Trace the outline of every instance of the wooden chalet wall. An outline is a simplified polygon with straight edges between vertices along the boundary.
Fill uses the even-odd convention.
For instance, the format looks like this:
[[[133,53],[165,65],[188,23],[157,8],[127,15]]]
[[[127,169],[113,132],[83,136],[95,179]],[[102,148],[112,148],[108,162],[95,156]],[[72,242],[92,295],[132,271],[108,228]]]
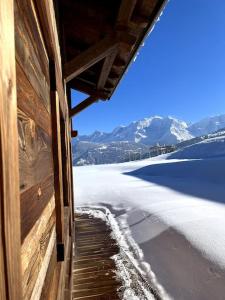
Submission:
[[[72,271],[72,242],[74,224],[71,143],[71,118],[99,99],[105,100],[110,98],[141,43],[163,7],[165,0],[111,0],[107,1],[61,0],[0,0],[0,163],[0,300],[45,299],[57,300],[70,299]],[[70,99],[70,88],[74,88],[91,95],[85,100],[69,110]],[[58,32],[61,37],[62,52],[60,48]],[[63,77],[62,70],[61,53],[63,53]],[[59,20],[55,20],[57,10],[59,14]],[[72,136],[76,136],[77,132],[72,130]],[[86,25],[86,18],[90,19]],[[58,5],[58,10],[54,5]]]
[[[0,139],[0,158],[1,170],[5,171],[1,174],[0,205],[1,220],[0,225],[0,299],[60,299],[70,299],[71,270],[72,264],[73,199],[71,180],[70,121],[64,83],[62,79],[61,62],[54,7],[52,0],[6,0],[0,2],[0,19],[1,35],[0,63],[2,77],[0,77],[0,120],[1,124]]]
[[[18,147],[17,142],[18,138],[17,127],[16,92],[15,50],[14,42],[14,23],[13,0],[0,1],[0,91],[0,299],[21,299],[21,289],[20,280],[21,276],[20,253],[20,211],[19,186]]]

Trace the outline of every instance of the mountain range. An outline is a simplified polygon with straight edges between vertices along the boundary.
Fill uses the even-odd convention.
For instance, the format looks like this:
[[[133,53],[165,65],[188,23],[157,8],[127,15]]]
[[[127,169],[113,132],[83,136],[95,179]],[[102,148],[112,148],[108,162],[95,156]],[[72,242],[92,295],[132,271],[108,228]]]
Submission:
[[[167,117],[155,116],[137,121],[135,121],[126,126],[117,126],[112,132],[108,133],[96,131],[92,134],[79,136],[73,143],[73,163],[79,165],[91,164],[114,163],[144,158],[151,156],[150,151],[151,153],[150,147],[157,145],[178,145],[185,145],[185,141],[193,140],[194,138],[210,134],[219,130],[225,128],[225,114],[222,115],[205,118],[195,123],[188,123],[169,116]]]
[[[106,143],[122,141],[126,141],[135,143],[139,143],[152,146],[157,144],[162,145],[167,145],[176,144],[183,141],[191,139],[191,138],[211,133],[225,127],[225,114],[219,116],[209,117],[202,120],[193,124],[189,124],[184,121],[168,116],[168,117],[155,116],[138,121],[135,121],[126,126],[120,126],[115,128],[112,132],[108,133],[96,131],[92,134],[88,135],[82,135],[78,137],[77,141],[82,141],[94,143]]]

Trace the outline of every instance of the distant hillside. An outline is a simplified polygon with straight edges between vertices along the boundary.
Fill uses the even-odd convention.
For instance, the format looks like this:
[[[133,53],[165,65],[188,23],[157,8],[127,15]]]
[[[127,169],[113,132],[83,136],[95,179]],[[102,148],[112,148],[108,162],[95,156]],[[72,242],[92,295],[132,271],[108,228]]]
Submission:
[[[99,164],[116,163],[135,160],[141,159],[149,157],[149,147],[145,145],[141,144],[126,142],[113,142],[105,144],[101,143],[81,142],[77,142],[73,147],[73,151],[74,155],[73,162],[74,164],[79,165]]]
[[[206,139],[217,137],[224,136],[225,134],[225,128],[222,128],[216,131],[215,132],[200,136],[193,138],[189,140],[187,140],[177,144],[176,147],[177,149],[192,145],[202,141]]]
[[[189,141],[189,144],[186,143],[186,146],[183,142],[183,146],[182,148],[179,144],[178,146],[180,147],[176,151],[168,155],[169,160],[170,159],[193,159],[214,158],[224,156],[225,156],[225,130],[220,130],[215,133],[203,136],[199,138],[193,139]]]

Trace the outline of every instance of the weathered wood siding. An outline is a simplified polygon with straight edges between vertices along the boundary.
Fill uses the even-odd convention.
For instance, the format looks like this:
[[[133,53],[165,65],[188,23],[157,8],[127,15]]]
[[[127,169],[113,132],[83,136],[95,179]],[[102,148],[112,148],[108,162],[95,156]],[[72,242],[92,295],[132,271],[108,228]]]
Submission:
[[[19,174],[21,221],[21,254],[22,276],[22,299],[62,299],[65,291],[67,267],[71,257],[71,235],[73,223],[71,184],[70,153],[69,142],[69,118],[62,77],[60,56],[54,13],[52,1],[14,0],[15,26],[16,67],[17,99],[17,113],[19,156]],[[70,282],[70,277],[66,287],[68,293]]]
[[[21,299],[21,289],[20,241],[20,216],[19,181],[18,151],[17,114],[16,81],[15,55],[14,26],[14,5],[13,0],[0,1],[0,91],[0,299],[8,299],[12,300]]]

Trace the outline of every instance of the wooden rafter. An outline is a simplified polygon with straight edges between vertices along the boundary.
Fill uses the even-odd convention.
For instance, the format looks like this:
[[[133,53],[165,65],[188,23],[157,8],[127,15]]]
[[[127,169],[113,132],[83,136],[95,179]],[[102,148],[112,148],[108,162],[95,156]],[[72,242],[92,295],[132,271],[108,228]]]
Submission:
[[[120,27],[124,27],[128,26],[128,24],[131,18],[135,7],[137,2],[137,0],[122,0],[121,4],[117,18],[117,26],[115,26],[119,29]]]
[[[71,88],[87,94],[90,94],[95,97],[99,99],[101,99],[105,100],[109,98],[109,94],[106,92],[102,90],[95,90],[95,87],[91,85],[88,85],[83,82],[79,79],[78,78],[74,78],[71,82],[70,80],[70,86]]]
[[[98,100],[98,98],[93,96],[91,96],[89,97],[71,109],[69,113],[70,117],[72,117],[76,115],[85,109],[92,104]]]
[[[92,46],[73,59],[69,62],[64,65],[64,71],[65,77],[67,82],[71,80],[104,58],[113,52],[114,52],[118,45],[116,39],[107,37],[100,41],[96,44]]]
[[[117,49],[116,50],[105,58],[102,68],[97,85],[97,90],[100,90],[104,88],[106,82],[110,72],[113,64],[115,60],[116,56],[118,52]]]

